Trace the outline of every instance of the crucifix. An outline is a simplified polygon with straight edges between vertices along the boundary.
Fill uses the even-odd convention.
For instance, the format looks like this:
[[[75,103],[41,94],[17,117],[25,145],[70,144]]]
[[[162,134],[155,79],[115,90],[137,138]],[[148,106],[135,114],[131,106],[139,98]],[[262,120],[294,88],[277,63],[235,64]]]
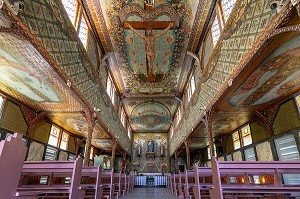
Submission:
[[[124,22],[124,29],[130,29],[141,38],[145,41],[146,48],[147,68],[147,80],[151,82],[153,82],[155,79],[153,72],[153,63],[155,56],[155,39],[163,35],[174,26],[174,22],[172,21],[128,21]],[[154,5],[147,5],[145,2],[145,11],[150,11],[154,9]],[[158,30],[162,30],[160,33],[153,35],[152,30],[154,29]],[[145,35],[138,31],[139,30],[145,30]]]

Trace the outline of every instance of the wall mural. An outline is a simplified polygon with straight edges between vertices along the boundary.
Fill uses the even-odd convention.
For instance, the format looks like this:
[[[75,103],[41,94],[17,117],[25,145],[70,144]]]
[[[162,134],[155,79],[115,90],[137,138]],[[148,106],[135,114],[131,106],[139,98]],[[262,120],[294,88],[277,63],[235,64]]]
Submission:
[[[111,135],[122,138],[118,142],[122,148],[127,148],[129,153],[131,153],[131,143],[124,128],[120,128],[121,122],[113,117],[114,112],[109,101],[109,98],[104,88],[101,84],[94,67],[93,64],[87,56],[79,38],[64,9],[61,1],[45,0],[46,1],[34,0],[24,0],[24,9],[19,12],[19,23],[23,25],[19,27],[26,33],[25,37],[31,37],[35,47],[39,49],[39,52],[31,50],[35,48],[30,44],[23,40],[19,42],[16,38],[11,39],[7,34],[2,38],[2,32],[0,35],[0,46],[5,46],[10,45],[8,49],[15,51],[23,51],[19,54],[27,53],[24,57],[32,62],[32,68],[43,68],[43,77],[52,77],[56,72],[52,69],[54,68],[67,76],[71,83],[77,90],[76,95],[83,98],[93,107],[99,108],[103,112],[97,112],[97,117],[107,124]],[[64,104],[60,103],[61,106],[58,112],[71,111],[75,112],[83,111],[82,104],[78,103],[75,97],[73,99],[73,92],[61,92],[66,95],[67,102],[75,106],[69,106],[69,104]],[[61,85],[57,85],[57,81],[62,79],[58,76],[53,88],[62,90]],[[38,55],[42,50],[45,55],[44,57]],[[67,87],[64,80],[63,85]],[[16,45],[20,48],[15,48]]]
[[[43,156],[45,148],[45,146],[44,145],[37,142],[34,142],[34,141],[30,143],[30,146],[28,151],[27,158],[26,160],[29,161],[42,161]]]
[[[75,134],[78,134],[82,136],[87,137],[87,135],[88,129],[86,120],[84,116],[80,113],[52,113],[48,115],[48,118],[52,120],[55,123],[59,125],[64,127],[66,130]],[[110,138],[109,134],[97,123],[95,126],[93,133],[92,140],[92,145],[93,145],[104,150],[111,150],[111,144],[108,139]]]
[[[94,159],[94,166],[98,166],[101,165],[103,169],[111,169],[111,156],[107,155],[98,155],[100,156],[95,156]]]
[[[262,63],[246,80],[234,93],[228,100],[230,104],[241,107],[254,106],[266,103],[275,99],[279,97],[287,94],[294,89],[299,88],[300,78],[300,36],[297,36],[292,39],[286,42],[278,48],[271,53]],[[282,67],[283,64],[286,67]]]
[[[157,173],[167,172],[168,170],[169,159],[167,151],[167,145],[168,147],[167,138],[168,134],[148,133],[134,133],[133,154],[133,168],[135,172],[142,173],[140,172],[149,173]]]
[[[134,122],[132,126],[134,131],[144,131],[142,132],[156,131],[163,130],[163,129],[167,131],[169,127],[170,123],[169,124],[170,116],[170,112],[168,108],[164,105],[156,102],[147,102],[138,105],[134,108],[131,114],[131,118]],[[163,128],[167,127],[167,129]]]

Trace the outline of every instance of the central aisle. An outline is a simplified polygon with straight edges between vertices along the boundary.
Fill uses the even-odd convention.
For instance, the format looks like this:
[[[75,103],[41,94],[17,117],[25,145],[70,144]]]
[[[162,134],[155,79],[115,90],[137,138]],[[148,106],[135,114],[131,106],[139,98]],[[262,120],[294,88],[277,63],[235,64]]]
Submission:
[[[170,191],[165,188],[135,188],[135,189],[126,195],[119,198],[122,199],[178,199],[181,197],[177,197],[170,192]]]

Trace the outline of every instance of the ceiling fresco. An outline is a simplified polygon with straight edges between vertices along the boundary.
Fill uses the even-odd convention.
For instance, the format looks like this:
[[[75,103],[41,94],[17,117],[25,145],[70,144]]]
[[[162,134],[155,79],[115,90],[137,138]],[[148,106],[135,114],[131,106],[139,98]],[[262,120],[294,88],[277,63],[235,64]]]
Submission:
[[[89,136],[87,134],[88,131],[87,122],[83,114],[79,113],[52,113],[48,115],[48,118],[55,123],[61,126],[62,126],[68,131],[81,136],[85,137]],[[108,139],[112,137],[97,123],[94,129],[92,139],[92,145],[104,150],[111,150],[111,144]]]
[[[164,105],[156,102],[146,102],[136,106],[133,110],[131,114],[131,120],[133,120],[133,129],[134,131],[151,132],[155,132],[166,131],[169,129],[171,117],[170,119],[170,112],[168,108]]]
[[[0,86],[2,91],[18,99],[24,103],[39,110],[52,111],[80,111],[84,109],[79,102],[69,91],[65,82],[60,81],[58,76],[49,64],[42,57],[30,43],[8,33],[0,33]],[[18,49],[14,47],[18,45]]]
[[[297,36],[282,45],[271,53],[250,76],[246,80],[233,94],[227,101],[232,105],[242,107],[261,105],[288,94],[292,91],[298,90],[300,88],[299,84],[300,80],[300,36]]]
[[[127,115],[131,117],[130,122],[133,131],[152,131],[167,132],[170,126],[170,122],[164,123],[172,119],[179,104],[174,96],[182,97],[182,93],[191,70],[192,66],[191,61],[186,61],[189,56],[186,55],[187,44],[190,32],[199,3],[191,0],[184,1],[172,0],[155,0],[153,5],[146,4],[144,0],[123,0],[119,1],[107,0],[93,0],[85,3],[107,52],[113,52],[110,57],[109,62],[110,68],[118,89],[124,98],[123,102]],[[151,101],[150,100],[164,104],[151,109],[149,113],[143,112],[143,116],[138,116],[132,111],[141,109],[135,106]],[[167,116],[162,117],[157,115],[154,117],[152,110],[161,110],[165,105],[169,110]],[[152,128],[150,123],[155,120],[154,124],[159,124],[159,128]],[[157,103],[151,103],[152,106]]]

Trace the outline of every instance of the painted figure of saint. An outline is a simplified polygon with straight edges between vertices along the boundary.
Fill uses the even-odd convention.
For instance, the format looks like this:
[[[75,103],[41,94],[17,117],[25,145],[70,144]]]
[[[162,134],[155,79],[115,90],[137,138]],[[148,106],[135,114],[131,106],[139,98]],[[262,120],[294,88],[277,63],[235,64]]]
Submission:
[[[149,139],[148,142],[148,152],[154,152],[154,143],[152,139]]]
[[[137,150],[137,156],[141,156],[141,147],[142,149],[141,142],[141,141],[138,137]]]

